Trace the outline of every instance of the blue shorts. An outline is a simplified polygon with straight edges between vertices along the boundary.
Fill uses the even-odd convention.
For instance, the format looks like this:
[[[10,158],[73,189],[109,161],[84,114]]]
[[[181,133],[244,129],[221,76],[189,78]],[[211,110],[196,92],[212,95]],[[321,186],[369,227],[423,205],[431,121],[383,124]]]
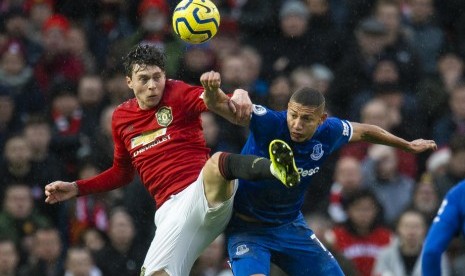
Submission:
[[[283,225],[275,226],[257,225],[257,224],[245,222],[234,216],[226,231],[229,257],[234,275],[239,276],[255,274],[270,275],[270,261],[278,266],[289,275],[322,275],[326,276],[331,275],[344,275],[337,262],[332,255],[319,241],[300,215],[297,219],[292,222]]]

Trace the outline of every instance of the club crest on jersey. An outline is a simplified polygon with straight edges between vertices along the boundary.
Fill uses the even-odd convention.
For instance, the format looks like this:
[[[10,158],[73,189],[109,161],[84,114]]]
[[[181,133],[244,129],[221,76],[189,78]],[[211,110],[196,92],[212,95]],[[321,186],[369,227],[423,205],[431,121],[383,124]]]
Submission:
[[[261,116],[267,113],[266,107],[265,109],[263,106],[259,105],[253,105],[253,110],[254,114],[257,114],[255,115]]]
[[[167,127],[172,121],[173,120],[172,111],[170,107],[162,106],[157,112],[155,116],[156,116],[157,121],[160,126]]]
[[[248,249],[247,245],[243,244],[238,246],[237,245],[236,252],[236,256],[240,256],[248,252],[249,252],[249,247]]]
[[[323,156],[324,152],[322,148],[322,144],[318,144],[313,147],[313,151],[311,155],[311,159],[316,161],[320,159]]]

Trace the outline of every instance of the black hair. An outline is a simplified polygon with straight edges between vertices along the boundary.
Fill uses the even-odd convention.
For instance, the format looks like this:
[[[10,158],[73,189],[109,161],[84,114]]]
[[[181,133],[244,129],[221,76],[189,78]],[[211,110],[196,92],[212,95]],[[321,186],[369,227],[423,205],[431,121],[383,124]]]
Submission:
[[[397,229],[399,225],[401,220],[406,214],[411,213],[416,214],[421,218],[426,230],[428,227],[428,221],[425,215],[419,210],[413,207],[408,207],[402,211],[396,218],[394,223],[395,229]]]
[[[375,229],[378,225],[383,225],[384,219],[384,211],[383,207],[374,192],[366,188],[362,188],[351,193],[346,197],[342,201],[343,208],[347,211],[351,206],[363,199],[371,199],[373,203],[375,208],[377,209],[377,213],[372,224],[370,228],[371,230]],[[357,233],[355,226],[349,218],[346,222],[349,230],[353,233]]]
[[[140,65],[144,65],[157,66],[163,71],[165,71],[166,63],[166,57],[164,53],[159,49],[153,46],[139,44],[132,49],[123,59],[124,73],[125,71],[126,76],[131,77],[132,75],[133,69],[136,64]]]
[[[318,107],[325,103],[325,98],[322,93],[321,94],[318,90],[307,87],[305,87],[300,89],[293,93],[291,97],[290,101],[306,106],[314,107]]]

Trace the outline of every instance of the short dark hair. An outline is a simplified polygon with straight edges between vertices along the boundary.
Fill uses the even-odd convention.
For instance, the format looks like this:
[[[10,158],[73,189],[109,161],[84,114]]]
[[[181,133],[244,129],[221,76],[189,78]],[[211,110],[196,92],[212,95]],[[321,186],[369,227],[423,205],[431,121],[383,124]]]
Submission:
[[[305,87],[296,91],[291,97],[290,101],[306,106],[314,107],[318,107],[325,103],[325,97],[318,90],[307,87]]]
[[[135,64],[142,65],[158,66],[161,70],[165,71],[166,63],[166,56],[161,50],[156,47],[148,45],[143,45],[139,44],[132,49],[123,59],[124,70],[127,77],[131,77],[132,75],[133,68]]]

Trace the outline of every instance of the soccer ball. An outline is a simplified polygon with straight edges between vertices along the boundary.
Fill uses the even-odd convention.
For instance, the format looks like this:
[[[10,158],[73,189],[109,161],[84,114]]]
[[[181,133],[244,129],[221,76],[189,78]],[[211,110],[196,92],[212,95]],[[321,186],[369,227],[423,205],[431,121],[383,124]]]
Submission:
[[[172,21],[174,32],[183,40],[190,43],[197,44],[205,42],[213,37],[217,33],[220,22],[220,15],[218,10],[214,3],[209,0],[182,0],[176,7],[174,11]]]

